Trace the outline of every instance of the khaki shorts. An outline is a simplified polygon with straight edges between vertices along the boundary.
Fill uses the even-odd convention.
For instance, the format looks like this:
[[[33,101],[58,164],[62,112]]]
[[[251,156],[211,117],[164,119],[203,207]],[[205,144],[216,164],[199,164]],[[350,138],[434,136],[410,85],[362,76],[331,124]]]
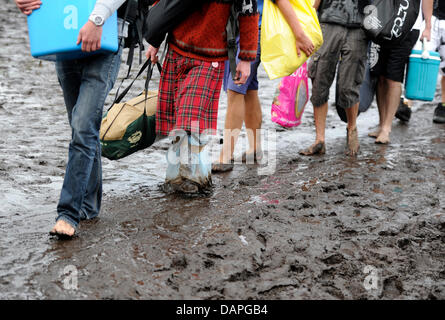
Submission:
[[[364,32],[361,28],[348,28],[340,25],[325,23],[321,24],[324,42],[319,51],[314,54],[309,64],[309,76],[312,81],[312,92],[311,101],[313,105],[317,107],[329,101],[329,92],[337,70],[336,102],[338,106],[342,108],[349,108],[359,102],[359,96],[360,86],[363,80],[365,71],[365,64],[367,60],[367,56],[368,40]]]

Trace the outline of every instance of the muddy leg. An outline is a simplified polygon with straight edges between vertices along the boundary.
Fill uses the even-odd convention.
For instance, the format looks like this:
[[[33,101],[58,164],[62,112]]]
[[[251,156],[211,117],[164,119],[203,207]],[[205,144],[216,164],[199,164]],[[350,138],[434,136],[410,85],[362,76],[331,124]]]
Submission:
[[[381,129],[379,134],[376,139],[375,143],[382,144],[388,144],[390,141],[389,135],[390,135],[392,124],[400,99],[401,94],[402,92],[401,83],[389,79],[385,79],[387,84],[386,97],[386,106],[385,110],[384,119],[381,125]]]
[[[358,134],[357,130],[356,121],[358,113],[359,103],[357,103],[357,104],[349,108],[345,109],[348,121],[347,128],[347,147],[348,149],[347,154],[351,156],[355,156],[358,152],[360,147],[358,139]]]
[[[326,120],[328,109],[328,101],[326,103],[320,106],[314,106],[314,116],[316,131],[316,139],[314,143],[308,148],[299,152],[301,155],[305,155],[307,156],[317,154],[325,154],[325,132]]]
[[[379,124],[376,130],[369,133],[368,132],[368,136],[373,138],[377,138],[379,134],[381,129],[381,124],[383,123],[384,113],[385,115],[386,101],[386,95],[385,97],[386,89],[386,85],[385,78],[380,76],[379,81],[377,87],[376,94],[376,98],[378,107],[379,117]]]
[[[233,156],[234,149],[241,129],[244,121],[245,99],[245,95],[229,90],[227,91],[228,101],[224,131],[223,144],[219,159],[219,163],[230,163]]]

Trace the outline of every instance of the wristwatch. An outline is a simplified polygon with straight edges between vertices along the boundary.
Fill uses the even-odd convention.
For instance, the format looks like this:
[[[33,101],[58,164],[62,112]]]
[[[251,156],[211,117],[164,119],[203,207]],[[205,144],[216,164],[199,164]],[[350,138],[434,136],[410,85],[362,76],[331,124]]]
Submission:
[[[97,26],[101,26],[103,25],[105,21],[103,20],[105,20],[102,16],[98,15],[91,15],[89,18],[89,20],[95,24]]]

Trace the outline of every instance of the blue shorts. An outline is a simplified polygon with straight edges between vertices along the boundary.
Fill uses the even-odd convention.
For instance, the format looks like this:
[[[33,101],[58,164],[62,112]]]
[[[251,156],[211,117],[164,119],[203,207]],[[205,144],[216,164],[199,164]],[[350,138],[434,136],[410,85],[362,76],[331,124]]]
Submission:
[[[247,90],[258,90],[258,86],[257,71],[260,64],[260,41],[258,38],[258,48],[257,55],[255,61],[251,61],[251,71],[250,75],[245,84],[239,86],[234,83],[231,74],[229,61],[225,61],[225,67],[224,80],[223,85],[224,91],[230,90],[244,95],[246,94]],[[238,48],[237,57],[239,52],[239,38],[237,40]],[[238,64],[240,60],[237,58],[236,63]]]

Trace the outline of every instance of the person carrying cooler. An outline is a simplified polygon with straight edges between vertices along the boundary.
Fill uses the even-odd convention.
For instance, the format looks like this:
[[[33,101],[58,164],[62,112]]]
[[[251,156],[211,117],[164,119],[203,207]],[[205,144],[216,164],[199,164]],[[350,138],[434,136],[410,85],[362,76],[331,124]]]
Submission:
[[[242,158],[242,162],[252,163],[261,160],[262,156],[260,136],[260,132],[262,121],[261,105],[258,95],[258,86],[257,71],[260,64],[260,39],[258,39],[258,46],[257,57],[251,64],[251,74],[244,85],[237,85],[231,76],[229,62],[225,63],[224,88],[227,92],[227,108],[222,149],[220,154],[219,161],[212,165],[212,172],[225,172],[233,169],[233,153],[238,136],[244,120],[249,141],[249,150],[243,153]],[[311,55],[314,49],[314,45],[304,32],[293,9],[288,0],[273,0],[278,6],[291,27],[296,38],[298,51],[303,51],[307,56]],[[261,16],[264,0],[258,0],[258,7],[260,14],[260,21],[259,25],[261,28]]]
[[[250,74],[251,61],[255,61],[257,56],[258,22],[257,0],[233,0],[221,1],[211,0],[205,1],[200,9],[194,11],[170,31],[168,38],[169,48],[163,66],[159,88],[158,108],[156,116],[156,130],[158,136],[170,136],[173,140],[167,155],[168,164],[166,176],[166,186],[177,192],[188,193],[206,192],[211,186],[211,167],[210,158],[206,154],[209,135],[216,134],[218,107],[221,87],[224,74],[224,61],[228,59],[226,27],[233,2],[239,15],[240,43],[239,60],[236,70],[238,79],[235,84],[244,85]],[[158,59],[157,55],[159,48],[150,45],[145,55],[155,64]]]
[[[75,233],[77,227],[81,220],[93,219],[98,216],[100,210],[102,193],[101,147],[99,139],[99,132],[105,99],[112,88],[117,77],[121,61],[122,45],[116,53],[102,53],[80,59],[60,61],[56,61],[56,73],[63,92],[68,118],[72,131],[71,140],[69,144],[68,160],[59,202],[57,206],[57,213],[56,224],[49,233],[62,238],[71,238]],[[126,0],[97,0],[89,19],[79,31],[78,44],[81,44],[82,51],[91,52],[98,50],[101,43],[102,25]],[[43,2],[36,0],[15,0],[16,4],[23,14],[30,15],[35,10],[40,8]],[[126,32],[122,27],[123,21],[119,18],[119,32]]]
[[[445,1],[436,0],[434,4],[434,8],[433,15],[431,20],[432,30],[431,39],[434,49],[440,53],[441,59],[440,71],[441,77],[441,102],[437,106],[434,111],[433,120],[436,123],[445,123]]]
[[[421,35],[420,39],[426,38],[427,40],[431,40],[431,19],[433,8],[433,0],[410,0],[414,2],[422,3],[417,7],[423,9],[418,11],[418,17],[412,29],[401,41],[395,42],[387,40],[380,45],[372,44],[371,49],[376,61],[371,68],[371,74],[379,78],[376,91],[376,97],[379,114],[379,126],[377,130],[368,134],[371,137],[375,138],[375,143],[380,144],[388,144],[390,141],[390,135],[392,127],[392,123],[400,103],[400,99],[402,92],[402,84],[404,79],[406,66],[408,62],[411,52],[419,37],[422,20],[422,10],[425,18],[425,28]]]
[[[368,40],[361,26],[363,18],[362,10],[366,1],[356,0],[316,0],[314,6],[318,11],[324,42],[320,49],[313,55],[309,64],[309,76],[312,81],[312,92],[311,101],[314,107],[314,116],[316,131],[315,142],[308,148],[300,151],[300,154],[308,156],[318,154],[324,154],[326,149],[325,144],[325,130],[328,107],[329,90],[337,72],[337,105],[345,110],[347,118],[347,154],[354,156],[359,152],[358,134],[356,125],[359,103],[359,96],[360,86],[363,80],[367,55]]]

